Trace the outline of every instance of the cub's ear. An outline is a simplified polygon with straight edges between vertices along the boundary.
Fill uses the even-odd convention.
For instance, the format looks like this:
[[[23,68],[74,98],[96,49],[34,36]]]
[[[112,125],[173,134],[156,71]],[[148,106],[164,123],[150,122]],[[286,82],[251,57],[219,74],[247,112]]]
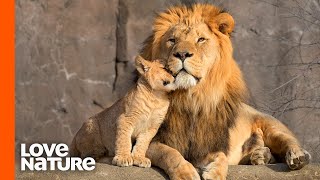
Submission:
[[[235,23],[233,18],[230,14],[226,13],[221,13],[214,18],[214,22],[219,31],[223,33],[224,34],[228,35],[233,31]]]
[[[135,64],[137,71],[141,74],[143,74],[147,72],[150,68],[150,66],[148,64],[147,60],[146,60],[139,55],[135,58]]]

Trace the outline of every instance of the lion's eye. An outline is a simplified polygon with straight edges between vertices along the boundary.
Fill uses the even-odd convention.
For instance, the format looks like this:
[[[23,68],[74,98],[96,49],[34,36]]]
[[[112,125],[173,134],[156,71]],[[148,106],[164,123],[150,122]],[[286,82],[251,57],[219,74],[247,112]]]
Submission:
[[[168,42],[172,43],[170,44],[175,44],[176,40],[174,38],[170,38],[169,40],[168,38]]]
[[[198,43],[204,42],[206,39],[204,37],[200,37],[198,40]]]

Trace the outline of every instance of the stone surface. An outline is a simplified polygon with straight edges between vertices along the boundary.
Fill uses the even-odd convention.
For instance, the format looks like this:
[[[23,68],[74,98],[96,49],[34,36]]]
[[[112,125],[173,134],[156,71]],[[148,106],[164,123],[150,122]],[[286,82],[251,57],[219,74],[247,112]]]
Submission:
[[[84,120],[109,105],[114,101],[112,94],[112,86],[115,76],[116,35],[116,27],[117,21],[116,14],[118,1],[92,1],[82,0],[78,1],[66,0],[48,1],[44,0],[34,1],[17,0],[16,5],[16,99],[16,143],[27,142],[64,142],[69,143],[72,137]]]
[[[133,61],[140,49],[142,44],[146,37],[150,35],[152,30],[151,23],[156,13],[156,11],[165,6],[165,1],[156,1],[134,0],[136,1],[128,0],[119,0],[118,18],[117,35],[117,55],[116,62],[117,78],[114,84],[114,87],[116,96],[120,97],[124,96],[135,80],[135,69]],[[148,8],[141,8],[142,5]]]
[[[16,179],[26,180],[29,179],[45,180],[50,179],[76,179],[80,180],[83,179],[98,180],[102,179],[115,180],[138,180],[145,179],[160,180],[169,179],[167,175],[161,170],[157,168],[149,168],[129,167],[125,168],[104,164],[97,164],[95,170],[88,172],[81,172],[77,171],[69,172],[54,171],[40,172],[20,172],[18,165],[16,168]],[[232,180],[244,180],[253,179],[270,180],[274,179],[281,180],[313,180],[320,179],[320,164],[312,164],[307,166],[300,170],[296,171],[289,171],[285,164],[275,164],[277,165],[259,166],[229,166],[229,173],[227,179]]]
[[[165,9],[172,1],[166,0],[155,0],[151,1],[143,0],[109,0],[105,1],[91,0],[16,0],[16,123],[16,131],[17,157],[19,157],[19,143],[46,142],[64,142],[69,143],[76,132],[87,118],[98,112],[103,108],[110,106],[113,102],[126,93],[133,83],[135,78],[133,63],[133,57],[137,54],[142,42],[151,32],[151,23],[156,11]],[[240,1],[224,0],[216,0],[215,2],[228,10],[234,17],[236,21],[235,31],[232,38],[234,45],[234,56],[243,71],[244,76],[248,84],[251,98],[250,103],[258,109],[275,116],[287,125],[297,136],[304,146],[313,155],[313,162],[320,162],[320,74],[320,27],[320,6],[317,0],[300,0],[290,1],[268,0],[244,0]]]

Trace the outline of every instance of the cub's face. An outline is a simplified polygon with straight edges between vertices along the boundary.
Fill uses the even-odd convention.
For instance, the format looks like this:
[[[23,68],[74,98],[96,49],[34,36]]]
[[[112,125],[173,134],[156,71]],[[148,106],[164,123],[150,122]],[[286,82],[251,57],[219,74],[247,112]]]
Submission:
[[[169,92],[175,89],[176,87],[176,85],[174,83],[174,78],[170,73],[165,70],[163,65],[156,61],[150,63],[153,63],[148,72],[145,73],[145,76],[152,88],[152,89],[157,90]]]
[[[168,68],[176,79],[175,82],[179,88],[186,89],[196,85],[206,77],[208,71],[211,69],[215,62],[216,57],[219,55],[219,48],[218,41],[216,36],[209,28],[205,23],[201,23],[190,26],[183,23],[181,23],[174,26],[167,31],[164,35],[161,41],[160,52],[162,52],[158,55],[162,58],[167,60],[166,64]]]
[[[136,67],[139,73],[146,79],[153,90],[157,90],[162,91],[169,92],[176,89],[176,85],[174,83],[175,79],[170,73],[166,71],[163,64],[156,60],[154,61],[149,61],[145,60],[140,56],[139,55],[136,59]]]

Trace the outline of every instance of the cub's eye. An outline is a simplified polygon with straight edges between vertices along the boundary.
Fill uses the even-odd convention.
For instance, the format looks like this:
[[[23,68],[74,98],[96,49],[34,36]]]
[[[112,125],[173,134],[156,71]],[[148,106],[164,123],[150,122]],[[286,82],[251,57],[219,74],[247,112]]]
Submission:
[[[165,86],[169,84],[171,82],[167,81],[163,81],[163,86]]]
[[[204,42],[206,39],[204,37],[200,37],[198,40],[198,43]]]
[[[168,42],[172,43],[170,44],[175,44],[176,40],[174,38],[170,38],[169,40],[168,38]]]

